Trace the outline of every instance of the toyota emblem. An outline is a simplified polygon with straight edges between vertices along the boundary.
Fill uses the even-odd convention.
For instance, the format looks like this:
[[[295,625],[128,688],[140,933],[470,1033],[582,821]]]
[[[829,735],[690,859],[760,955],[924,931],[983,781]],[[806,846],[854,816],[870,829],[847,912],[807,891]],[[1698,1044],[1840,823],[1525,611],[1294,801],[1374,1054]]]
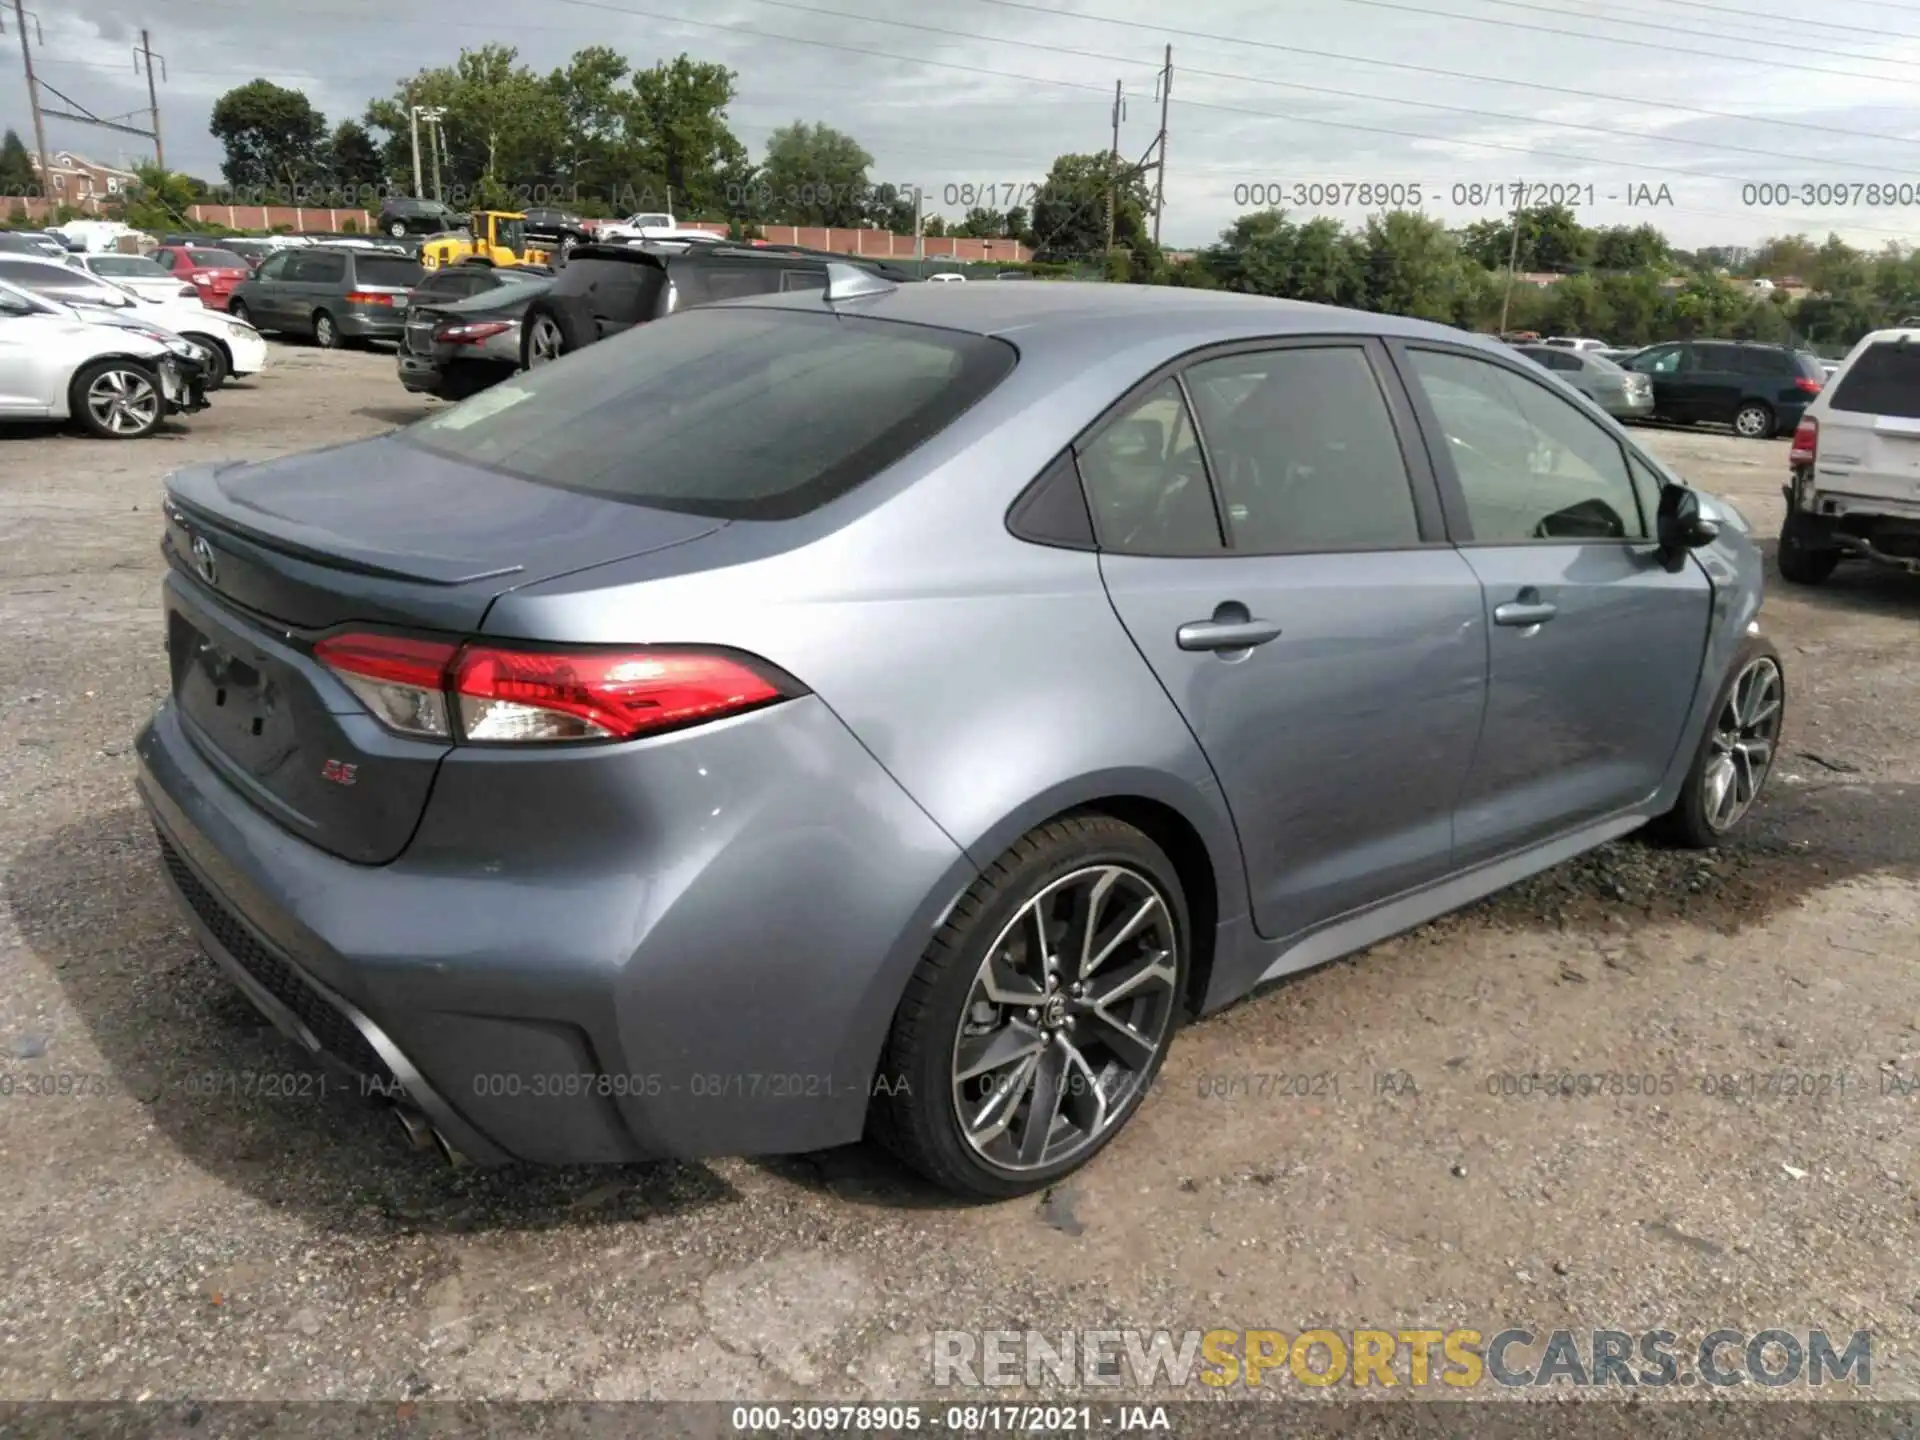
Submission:
[[[191,551],[194,568],[203,580],[210,585],[215,585],[217,572],[215,551],[209,541],[203,536],[197,536],[192,540]]]

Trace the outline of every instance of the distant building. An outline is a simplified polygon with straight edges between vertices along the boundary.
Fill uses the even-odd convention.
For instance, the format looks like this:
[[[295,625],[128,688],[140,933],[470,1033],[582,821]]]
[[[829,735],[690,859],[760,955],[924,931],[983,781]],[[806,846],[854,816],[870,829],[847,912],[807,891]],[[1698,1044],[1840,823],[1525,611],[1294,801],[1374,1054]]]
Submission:
[[[50,161],[51,178],[42,176],[38,155],[31,155],[30,160],[43,195],[57,204],[82,205],[89,201],[97,202],[115,196],[139,181],[133,171],[100,163],[71,151],[60,151],[51,154]]]

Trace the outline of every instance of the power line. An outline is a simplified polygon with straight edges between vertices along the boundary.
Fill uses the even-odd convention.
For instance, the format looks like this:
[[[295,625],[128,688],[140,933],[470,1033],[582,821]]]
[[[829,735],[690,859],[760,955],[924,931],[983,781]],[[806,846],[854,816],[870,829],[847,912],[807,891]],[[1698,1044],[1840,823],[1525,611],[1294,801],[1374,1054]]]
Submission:
[[[1847,137],[1907,145],[1916,143],[1912,137],[1761,116],[1742,115],[1668,101],[1655,101],[1512,78],[1340,53],[1257,39],[1238,37],[1082,11],[1068,11],[1026,0],[974,0],[979,3],[1061,19],[1080,20],[1235,47],[1260,49],[1312,58],[1468,81],[1478,84],[1500,85],[1577,98],[1599,100],[1615,106],[1632,104],[1710,118],[1771,125]]]
[[[1509,30],[1521,30],[1656,51],[1671,56],[1675,49],[1670,43],[1564,30],[1528,22],[1434,10],[1390,0],[1342,0],[1342,3],[1491,26]],[[1727,56],[1744,64],[1799,72],[1870,81],[1885,84],[1909,84],[1913,82],[1896,77],[1805,65],[1790,61],[1748,56]],[[1498,4],[1534,13],[1555,14],[1560,13],[1523,3],[1523,0],[1485,0],[1485,3]],[[1803,53],[1833,54],[1843,58],[1874,59],[1841,52],[1822,51],[1796,43],[1795,49]],[[1679,34],[1725,42],[1728,37],[1713,32],[1677,30]],[[1873,62],[1920,67],[1920,62],[1891,60]],[[1677,27],[1648,25],[1650,29],[1673,30]]]
[[[1807,24],[1805,17],[1791,17],[1768,12],[1755,12],[1725,5],[1709,3],[1704,0],[1662,0],[1669,5],[1736,16],[1745,21],[1761,20],[1792,28],[1802,35],[1806,34]],[[1818,22],[1818,28],[1824,31],[1833,30],[1865,34],[1890,39],[1920,40],[1920,33],[1890,31],[1880,27],[1854,26],[1837,22],[1822,15]],[[1604,22],[1608,16],[1582,14],[1568,17]]]

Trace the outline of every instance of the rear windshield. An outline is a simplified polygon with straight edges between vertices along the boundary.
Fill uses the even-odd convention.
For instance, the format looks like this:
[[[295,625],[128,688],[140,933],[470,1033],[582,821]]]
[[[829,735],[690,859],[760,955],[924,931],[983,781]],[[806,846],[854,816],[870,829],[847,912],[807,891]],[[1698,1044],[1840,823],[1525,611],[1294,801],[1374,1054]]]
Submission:
[[[401,432],[403,442],[537,482],[658,508],[729,519],[778,520],[801,515],[858,486],[944,429],[1004,379],[1017,361],[1012,346],[985,336],[814,312],[756,308],[693,310],[638,327],[554,364],[523,373]]]
[[[117,278],[172,278],[164,268],[156,262],[145,257],[121,255],[105,255],[92,259],[91,266],[95,273],[103,276]]]
[[[387,286],[411,286],[419,283],[425,273],[421,264],[410,258],[358,252],[353,259],[357,283]]]
[[[1833,410],[1920,420],[1920,347],[1902,343],[1879,342],[1866,349],[1844,372],[1829,404]]]
[[[195,266],[207,268],[247,269],[246,262],[238,255],[228,250],[194,246],[188,246],[185,251]]]

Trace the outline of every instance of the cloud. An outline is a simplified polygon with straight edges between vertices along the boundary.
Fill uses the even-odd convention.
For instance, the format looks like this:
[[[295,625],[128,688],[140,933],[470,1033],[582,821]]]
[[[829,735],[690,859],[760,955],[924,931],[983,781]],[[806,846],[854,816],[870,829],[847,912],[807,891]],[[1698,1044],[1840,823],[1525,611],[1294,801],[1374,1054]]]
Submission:
[[[1920,228],[1919,108],[1906,98],[1920,72],[1920,16],[1903,33],[1814,31],[1775,8],[1722,17],[1709,0],[1659,7],[1565,0],[1559,6],[1482,0],[1399,0],[1430,16],[1348,0],[1291,0],[1284,6],[1200,0],[1175,8],[1142,0],[1039,0],[1028,6],[966,0],[920,9],[865,0],[738,0],[702,7],[685,0],[611,0],[526,6],[522,0],[420,0],[403,7],[325,0],[303,5],[207,0],[158,12],[134,0],[70,0],[42,15],[44,79],[98,114],[145,125],[146,83],[131,59],[143,23],[166,60],[160,116],[170,164],[216,179],[221,155],[205,127],[213,99],[256,75],[304,89],[331,122],[355,115],[419,66],[450,62],[461,47],[503,41],[544,70],[586,44],[608,44],[643,66],[685,51],[739,72],[734,128],[757,156],[773,126],[818,119],[853,134],[875,157],[874,180],[922,185],[938,208],[957,210],[964,186],[1007,188],[1037,183],[1055,154],[1104,150],[1112,141],[1112,85],[1124,84],[1123,156],[1145,157],[1160,124],[1155,79],[1166,43],[1175,50],[1163,239],[1179,246],[1209,242],[1263,185],[1314,203],[1362,184],[1421,185],[1427,208],[1455,225],[1490,216],[1543,186],[1574,197],[1587,224],[1655,223],[1681,244],[1752,243],[1771,233],[1834,231],[1872,248]],[[48,143],[114,160],[146,154],[140,138],[50,119]],[[24,86],[10,84],[0,102],[0,123],[30,134]],[[1287,208],[1361,222],[1364,206],[1305,203]],[[1888,182],[1887,204],[1870,206],[1852,186]],[[1698,41],[1652,28],[1700,30]]]

